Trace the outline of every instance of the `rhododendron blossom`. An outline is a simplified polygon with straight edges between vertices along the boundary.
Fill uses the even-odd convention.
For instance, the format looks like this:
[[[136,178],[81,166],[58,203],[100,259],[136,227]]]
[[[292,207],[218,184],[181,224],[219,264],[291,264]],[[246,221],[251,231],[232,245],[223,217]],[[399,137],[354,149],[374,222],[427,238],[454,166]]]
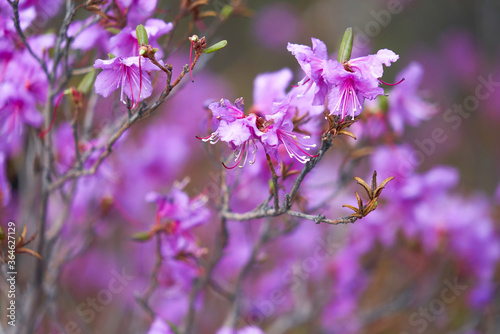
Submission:
[[[0,333],[241,334],[330,333],[334,334],[383,333],[497,333],[500,319],[500,157],[498,153],[500,89],[498,51],[492,44],[499,24],[492,1],[456,1],[452,10],[441,2],[382,8],[380,2],[324,1],[284,1],[30,0],[0,0],[0,277],[0,305],[5,305]],[[365,25],[340,31],[343,24],[365,22],[367,12],[376,18]],[[425,22],[425,29],[415,29],[415,22]],[[324,40],[307,37],[309,30]]]
[[[400,57],[388,49],[379,50],[377,54],[351,59],[342,64],[335,60],[328,59],[327,49],[324,43],[318,39],[312,38],[313,49],[305,45],[289,44],[288,49],[296,58],[299,64],[307,76],[297,84],[306,86],[306,92],[312,89],[314,93],[313,105],[323,105],[328,95],[328,107],[331,115],[340,115],[342,122],[347,114],[353,118],[361,114],[365,99],[373,100],[378,96],[384,94],[384,90],[378,85],[383,82],[379,79],[383,74],[383,65],[389,66]]]
[[[311,137],[300,133],[294,132],[294,125],[292,120],[294,111],[290,106],[289,98],[277,103],[273,103],[271,114],[265,115],[265,119],[253,113],[246,116],[243,110],[243,99],[239,98],[233,106],[228,100],[223,100],[210,104],[209,108],[213,114],[213,123],[217,130],[207,137],[203,138],[197,137],[204,141],[208,141],[212,144],[216,143],[220,140],[228,143],[231,148],[234,152],[236,164],[231,167],[224,167],[232,169],[238,166],[243,167],[248,159],[249,150],[252,149],[253,158],[250,162],[250,166],[255,163],[257,147],[257,142],[263,146],[266,153],[271,155],[280,161],[277,149],[280,145],[284,146],[289,156],[302,163],[306,163],[310,158],[316,157],[308,152],[312,147],[313,149],[317,145],[303,142]]]
[[[126,103],[125,95],[134,103],[142,100],[152,95],[152,83],[149,76],[148,71],[156,71],[161,70],[148,59],[136,56],[138,57],[130,57],[126,58],[118,57],[112,59],[106,60],[97,59],[94,65],[95,69],[96,67],[104,70],[97,76],[95,84],[95,92],[107,98],[115,89],[120,89],[120,101]]]

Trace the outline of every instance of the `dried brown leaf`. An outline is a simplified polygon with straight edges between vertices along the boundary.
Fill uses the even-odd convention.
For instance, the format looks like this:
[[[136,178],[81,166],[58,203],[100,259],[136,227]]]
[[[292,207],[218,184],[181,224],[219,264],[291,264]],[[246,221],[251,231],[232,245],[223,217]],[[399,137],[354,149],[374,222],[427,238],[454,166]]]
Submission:
[[[371,190],[367,183],[365,181],[358,177],[354,177],[354,178],[357,182],[359,184],[365,189],[369,198],[372,199],[372,195]]]
[[[22,247],[16,249],[16,253],[26,253],[38,258],[38,259],[42,260],[42,258],[39,253],[30,249]]]
[[[358,212],[359,210],[359,209],[350,205],[342,205],[342,207],[345,207],[350,209],[354,211],[354,212]]]

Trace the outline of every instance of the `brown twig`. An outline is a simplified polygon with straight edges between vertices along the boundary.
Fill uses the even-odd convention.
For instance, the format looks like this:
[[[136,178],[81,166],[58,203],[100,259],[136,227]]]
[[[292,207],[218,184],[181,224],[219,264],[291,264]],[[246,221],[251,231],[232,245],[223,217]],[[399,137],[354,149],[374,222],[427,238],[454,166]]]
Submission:
[[[270,156],[266,153],[267,162],[272,174],[273,190],[274,204],[274,208],[275,212],[278,212],[279,208],[279,203],[278,184],[278,175],[277,175],[271,160]]]
[[[65,174],[50,184],[49,191],[51,192],[65,184],[69,180],[81,177],[95,174],[101,164],[111,153],[114,145],[131,126],[137,122],[151,115],[165,100],[176,86],[178,86],[181,81],[189,71],[189,65],[185,65],[181,73],[172,84],[170,84],[171,74],[167,78],[167,86],[158,99],[151,106],[142,105],[137,112],[130,117],[127,116],[124,120],[122,120],[119,129],[109,137],[107,143],[102,147],[95,150],[103,150],[93,165],[86,169],[79,169],[78,166],[75,166]],[[193,69],[201,54],[197,54],[191,66]],[[88,153],[82,156],[84,162],[89,155]]]
[[[13,15],[13,19],[14,25],[18,34],[21,39],[21,40],[28,51],[33,57],[41,66],[48,79],[50,79],[51,75],[49,74],[48,69],[45,63],[41,58],[37,56],[30,46],[25,35],[21,28],[20,24],[19,11],[18,9],[19,3],[17,0],[7,0],[12,7],[14,16]]]
[[[212,273],[216,266],[218,264],[229,241],[229,234],[227,226],[227,219],[223,216],[221,216],[221,227],[217,242],[216,243],[216,248],[213,253],[212,257],[206,270],[206,274],[204,277],[197,279],[190,293],[188,312],[185,321],[185,334],[189,334],[193,332],[195,323],[195,301],[197,296],[200,291],[204,290],[208,283],[210,282]],[[221,207],[227,209],[229,206],[229,195],[226,183],[226,174],[225,170],[222,170],[221,175],[221,196],[222,200]]]
[[[155,317],[155,313],[149,305],[149,299],[156,289],[158,285],[158,274],[161,267],[163,261],[163,257],[161,253],[161,238],[160,234],[156,234],[156,259],[152,274],[151,273],[150,281],[148,286],[142,295],[136,295],[135,298],[137,302],[141,305],[148,314],[152,321]]]

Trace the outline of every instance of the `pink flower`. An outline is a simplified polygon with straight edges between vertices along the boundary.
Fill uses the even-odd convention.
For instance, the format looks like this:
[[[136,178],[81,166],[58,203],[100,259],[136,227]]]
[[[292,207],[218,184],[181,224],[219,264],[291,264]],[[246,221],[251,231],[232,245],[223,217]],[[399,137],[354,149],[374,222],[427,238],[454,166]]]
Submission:
[[[210,136],[203,138],[197,137],[204,141],[208,141],[212,144],[216,143],[220,140],[228,143],[234,153],[236,164],[231,167],[224,167],[232,169],[240,164],[240,168],[244,166],[248,158],[248,153],[251,146],[253,146],[253,152],[254,159],[249,163],[252,164],[255,162],[255,154],[257,149],[256,142],[260,131],[257,127],[257,116],[253,114],[246,116],[243,110],[243,98],[235,100],[235,105],[233,105],[227,100],[223,99],[219,102],[210,103],[209,108],[213,114],[213,125],[218,128]]]
[[[135,28],[125,27],[121,32],[114,36],[109,40],[111,48],[113,54],[124,57],[131,56],[138,56],[139,46]],[[173,28],[173,24],[170,22],[167,23],[159,19],[152,18],[147,20],[144,27],[148,35],[149,44],[160,49],[156,54],[157,58],[162,58],[163,54],[161,48],[157,42],[157,39],[163,35],[168,34]]]
[[[296,58],[300,66],[307,76],[298,83],[300,85],[307,85],[304,94],[311,90],[314,94],[313,103],[314,106],[323,105],[330,86],[325,77],[326,72],[325,71],[328,66],[328,64],[333,61],[328,60],[328,55],[326,45],[319,39],[312,38],[312,49],[308,46],[289,43],[288,45],[288,49]]]
[[[390,93],[388,100],[389,104],[388,119],[396,134],[400,135],[403,133],[405,124],[412,126],[417,126],[422,120],[426,120],[432,117],[437,112],[437,108],[433,105],[423,100],[419,93],[418,88],[422,80],[423,74],[423,68],[419,63],[413,62],[398,75],[407,78],[404,86],[395,87]]]
[[[213,114],[213,122],[217,129],[210,136],[203,138],[198,138],[214,144],[220,140],[228,143],[230,147],[234,152],[236,164],[231,167],[224,166],[227,168],[232,169],[238,166],[243,167],[247,161],[249,149],[252,147],[253,160],[249,163],[254,164],[256,157],[257,143],[261,143],[267,154],[273,155],[279,162],[278,148],[281,144],[284,146],[290,157],[297,159],[300,163],[306,163],[312,157],[316,157],[306,152],[317,145],[303,143],[302,140],[310,138],[308,136],[293,132],[294,126],[292,119],[296,109],[290,105],[291,96],[279,103],[274,103],[271,116],[266,114],[265,119],[254,114],[246,116],[243,111],[243,99],[237,99],[234,106],[227,100],[222,100],[219,102],[210,104],[209,108]]]
[[[327,69],[325,77],[330,85],[330,90],[328,94],[328,105],[331,115],[341,116],[342,121],[347,114],[353,118],[361,114],[365,99],[373,100],[378,96],[384,94],[384,90],[378,85],[382,82],[378,79],[383,75],[383,65],[390,66],[391,62],[395,62],[400,57],[392,51],[384,49],[379,50],[377,54],[353,59],[341,64],[335,61],[330,63]]]
[[[149,330],[147,334],[174,334],[174,333],[170,327],[164,320],[160,318],[156,318],[149,329]]]
[[[305,163],[311,159],[317,155],[311,155],[308,151],[317,146],[314,144],[307,144],[302,141],[309,139],[309,136],[295,132],[293,132],[294,126],[292,118],[295,112],[295,108],[290,108],[290,97],[281,102],[273,104],[273,114],[266,116],[267,125],[264,129],[263,133],[260,137],[262,145],[267,153],[273,156],[279,161],[278,148],[282,144],[291,158],[295,158],[298,162]]]
[[[215,333],[218,334],[264,334],[264,332],[259,328],[255,326],[248,326],[237,330],[229,327],[224,327],[220,329]]]
[[[305,85],[304,94],[312,91],[314,95],[312,106],[323,105],[327,96],[330,115],[338,115],[344,120],[345,116],[349,115],[353,118],[362,112],[365,98],[371,100],[385,92],[378,84],[383,83],[379,78],[383,75],[383,65],[389,66],[400,57],[388,49],[379,50],[377,54],[353,59],[341,64],[337,61],[328,59],[328,55],[326,47],[322,41],[312,38],[312,48],[304,45],[288,44],[288,50],[295,56],[306,76],[298,85]]]
[[[4,145],[8,148],[16,147],[24,131],[25,124],[37,128],[42,124],[43,118],[36,108],[36,102],[33,96],[23,89],[20,89],[11,83],[4,83],[0,85],[2,93],[0,96],[0,137]]]
[[[100,68],[104,70],[97,76],[95,83],[95,92],[107,98],[114,90],[121,88],[120,100],[125,103],[124,94],[133,102],[142,100],[150,96],[152,92],[152,84],[147,71],[157,71],[160,69],[148,59],[140,57],[129,57],[127,58],[117,57],[112,59],[106,60],[97,59],[94,65],[95,68]]]

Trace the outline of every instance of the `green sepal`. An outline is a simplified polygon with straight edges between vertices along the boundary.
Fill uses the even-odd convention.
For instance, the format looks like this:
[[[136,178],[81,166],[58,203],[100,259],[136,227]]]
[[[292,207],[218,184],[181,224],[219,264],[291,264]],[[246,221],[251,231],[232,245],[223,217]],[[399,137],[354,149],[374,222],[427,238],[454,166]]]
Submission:
[[[135,241],[142,242],[147,241],[151,239],[151,235],[150,232],[140,232],[133,234],[131,237],[131,239]]]
[[[233,11],[233,7],[229,5],[225,4],[222,9],[220,14],[223,20],[225,20],[231,15]]]
[[[227,40],[223,40],[209,47],[204,50],[204,53],[208,53],[206,54],[212,53],[219,50],[223,48],[227,45]]]
[[[139,46],[144,45],[149,45],[148,35],[146,30],[144,26],[142,25],[138,25],[136,28],[136,33]]]
[[[111,53],[108,53],[108,57],[109,59],[113,59],[117,57],[113,54]]]
[[[111,28],[106,28],[106,30],[114,35],[116,35],[121,32],[120,31],[119,29],[110,27]]]
[[[344,34],[340,47],[338,55],[338,61],[339,63],[343,63],[350,60],[353,44],[353,31],[351,27],[347,28]]]

